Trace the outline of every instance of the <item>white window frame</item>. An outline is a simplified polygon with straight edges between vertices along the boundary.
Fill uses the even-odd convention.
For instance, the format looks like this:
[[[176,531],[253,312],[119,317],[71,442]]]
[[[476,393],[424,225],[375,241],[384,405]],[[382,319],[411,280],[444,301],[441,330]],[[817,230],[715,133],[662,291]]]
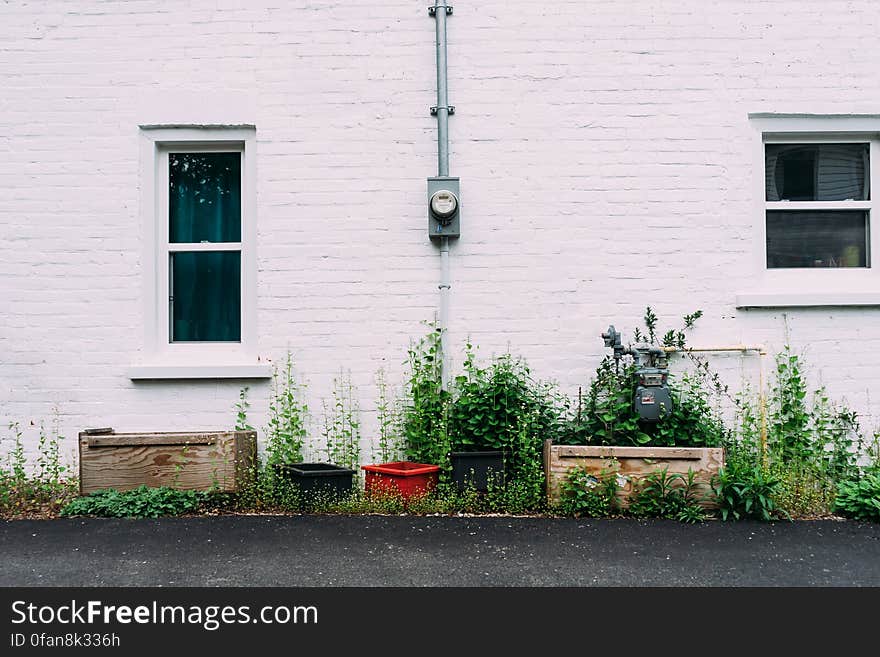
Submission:
[[[143,230],[144,326],[144,342],[141,360],[128,369],[129,378],[136,379],[209,378],[265,378],[271,375],[271,368],[257,357],[256,164],[256,134],[254,126],[140,126],[141,216]],[[168,153],[173,152],[206,152],[239,151],[242,157],[241,180],[241,243],[169,244],[168,173]],[[241,342],[171,342],[169,315],[169,259],[171,252],[178,251],[241,251]]]
[[[791,115],[753,114],[748,117],[754,129],[752,171],[754,201],[752,205],[754,220],[753,238],[754,246],[754,288],[737,294],[736,303],[737,308],[768,307],[857,306],[880,306],[880,174],[880,115]],[[765,145],[780,143],[869,143],[870,201],[766,201]],[[846,209],[868,210],[868,266],[863,268],[783,268],[771,269],[767,267],[766,211],[775,209],[787,210]]]

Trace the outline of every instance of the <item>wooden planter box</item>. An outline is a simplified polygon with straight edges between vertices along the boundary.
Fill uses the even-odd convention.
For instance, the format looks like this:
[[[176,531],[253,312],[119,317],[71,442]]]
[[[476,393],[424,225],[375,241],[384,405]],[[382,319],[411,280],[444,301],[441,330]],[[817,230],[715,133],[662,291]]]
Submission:
[[[244,431],[141,433],[115,433],[111,429],[83,431],[79,435],[79,469],[80,493],[85,494],[108,488],[127,490],[143,485],[152,487],[167,486],[180,489],[238,491],[253,475],[256,453],[256,431]]]
[[[632,447],[585,446],[555,445],[549,440],[544,443],[544,463],[547,480],[548,501],[553,505],[560,502],[560,484],[565,480],[572,469],[582,467],[597,477],[604,471],[612,470],[624,476],[626,480],[618,493],[622,506],[626,506],[634,489],[633,483],[654,472],[667,468],[669,473],[687,474],[688,470],[693,470],[700,485],[701,494],[709,494],[711,480],[723,465],[723,448]],[[702,505],[708,508],[716,508],[715,504],[707,501]]]

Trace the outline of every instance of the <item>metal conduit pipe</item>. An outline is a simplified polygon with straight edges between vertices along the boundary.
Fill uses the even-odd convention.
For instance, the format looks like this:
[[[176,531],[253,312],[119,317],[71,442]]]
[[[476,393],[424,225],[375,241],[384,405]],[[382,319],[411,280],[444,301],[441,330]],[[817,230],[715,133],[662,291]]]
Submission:
[[[438,323],[441,330],[440,337],[441,363],[441,390],[448,390],[449,380],[448,342],[449,298],[451,286],[450,277],[449,250],[449,237],[442,237],[440,243],[441,273],[439,287],[440,298]]]
[[[446,18],[452,11],[452,7],[447,5],[445,0],[435,0],[435,5],[428,12],[435,17],[436,27],[437,104],[435,108],[431,108],[436,112],[438,129],[438,176],[449,176],[448,116],[451,112],[448,101],[447,70],[447,49]],[[440,331],[440,344],[441,388],[447,391],[449,382],[448,338],[449,304],[451,285],[449,257],[449,237],[440,237],[441,273],[440,271],[438,327]]]
[[[437,100],[436,113],[438,125],[438,176],[449,176],[448,121],[449,112],[448,99],[447,60],[447,44],[446,23],[447,11],[451,11],[451,7],[447,7],[446,0],[435,0],[433,11],[436,27],[436,55],[437,77]]]

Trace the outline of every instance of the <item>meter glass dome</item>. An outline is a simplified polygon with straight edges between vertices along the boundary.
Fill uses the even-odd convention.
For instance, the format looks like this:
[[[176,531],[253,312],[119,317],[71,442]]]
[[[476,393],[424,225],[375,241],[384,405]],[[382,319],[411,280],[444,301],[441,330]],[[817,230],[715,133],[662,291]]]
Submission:
[[[439,190],[432,195],[431,200],[431,210],[437,216],[443,218],[447,218],[453,215],[457,208],[458,202],[456,196],[451,191],[445,190]]]

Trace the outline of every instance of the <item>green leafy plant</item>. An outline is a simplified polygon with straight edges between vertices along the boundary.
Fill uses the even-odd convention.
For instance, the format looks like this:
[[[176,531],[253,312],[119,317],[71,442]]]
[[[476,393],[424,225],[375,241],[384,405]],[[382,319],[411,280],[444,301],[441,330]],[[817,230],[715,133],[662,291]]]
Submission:
[[[645,517],[668,518],[690,523],[702,521],[705,516],[700,500],[699,486],[696,480],[696,474],[690,469],[686,475],[668,472],[668,468],[664,468],[646,476],[638,482],[627,511],[635,517]]]
[[[414,498],[407,503],[407,510],[411,513],[427,514],[436,513],[451,515],[476,514],[490,512],[494,507],[494,499],[477,491],[471,484],[461,490],[451,482],[441,482],[430,494]]]
[[[214,510],[238,512],[269,512],[276,513],[299,512],[302,506],[299,488],[287,478],[280,476],[272,467],[258,468],[252,477],[245,481],[238,491],[233,492],[209,491],[205,501],[205,506]]]
[[[378,395],[376,406],[378,429],[378,450],[372,453],[373,458],[383,463],[393,462],[401,459],[403,454],[400,431],[400,412],[388,395],[388,387],[384,370],[380,369],[377,373],[376,380]]]
[[[753,518],[767,521],[779,514],[774,499],[781,482],[758,464],[742,463],[733,462],[724,466],[713,479],[712,487],[719,506],[719,510],[722,520]]]
[[[61,457],[61,445],[65,439],[60,432],[60,421],[56,408],[49,430],[42,420],[37,425],[37,448],[34,461],[30,461],[24,447],[24,433],[19,422],[10,422],[7,427],[12,436],[12,448],[6,455],[5,463],[0,466],[0,517],[43,516],[55,514],[74,494],[77,486],[75,477],[69,475],[69,469]]]
[[[765,448],[763,435],[762,402],[746,384],[734,399],[735,421],[733,429],[725,433],[723,443],[726,464],[743,467],[764,464]]]
[[[626,364],[619,370],[611,357],[605,357],[601,362],[589,387],[584,405],[579,401],[577,415],[569,420],[569,425],[560,437],[560,441],[572,444],[626,445],[645,445],[651,442],[651,437],[640,423],[632,401],[635,390],[633,373],[635,369],[631,363]]]
[[[866,447],[865,451],[865,455],[867,462],[866,469],[870,471],[880,471],[880,430],[874,432],[873,437],[870,442]]]
[[[350,496],[335,500],[319,509],[320,512],[350,514],[354,513],[367,514],[399,515],[405,512],[412,512],[413,507],[424,498],[416,497],[406,501],[398,494],[388,491],[383,491],[380,495],[360,490],[354,490]]]
[[[329,405],[325,402],[323,408],[323,425],[321,433],[324,441],[323,450],[329,462],[342,467],[358,470],[360,465],[361,422],[359,405],[349,372],[343,371],[333,380],[332,400]]]
[[[858,452],[863,448],[857,414],[842,405],[831,401],[823,386],[808,396],[803,360],[787,346],[776,358],[776,378],[769,401],[771,421],[768,434],[770,454],[772,461],[784,463],[797,463],[833,480],[844,479],[856,473]]]
[[[429,324],[429,333],[408,349],[409,371],[402,408],[402,427],[404,442],[404,451],[407,458],[413,461],[443,466],[447,466],[449,448],[447,415],[450,396],[448,392],[442,389],[442,366],[440,354],[441,330]]]
[[[737,427],[725,436],[726,466],[718,483],[725,489],[719,494],[723,514],[729,517],[820,517],[831,513],[839,483],[852,478],[858,473],[858,461],[865,448],[857,415],[842,403],[832,400],[823,386],[810,393],[803,359],[786,346],[775,358],[775,377],[765,400],[746,388],[735,400]],[[769,497],[771,505],[763,503]]]
[[[154,487],[141,486],[135,489],[123,492],[112,489],[103,490],[72,500],[61,511],[61,516],[88,516],[134,518],[154,518],[166,516],[173,516],[196,512],[205,498],[203,493],[197,491],[181,490],[168,487]]]
[[[8,475],[13,483],[22,484],[27,481],[28,477],[27,470],[27,462],[22,439],[23,433],[19,422],[10,422],[8,428],[13,434],[13,448],[7,456]]]
[[[565,513],[578,517],[582,516],[597,518],[601,518],[617,515],[620,511],[618,492],[617,473],[612,469],[603,469],[597,477],[585,468],[579,467],[571,470],[567,478],[561,484],[560,490],[561,510]]]
[[[249,387],[245,386],[240,389],[239,398],[235,405],[236,414],[235,431],[253,431],[254,429],[248,422],[247,415],[250,405],[248,399]]]
[[[830,513],[836,491],[836,485],[833,480],[823,474],[812,464],[794,461],[789,463],[775,462],[770,467],[770,471],[779,484],[773,496],[774,502],[778,508],[784,510],[789,516],[802,518],[826,516]]]
[[[57,419],[56,417],[53,431],[49,435],[43,421],[39,422],[35,480],[49,487],[57,486],[61,481],[61,476],[66,468],[61,464],[60,451],[60,445],[63,438],[59,433]]]
[[[467,345],[467,355],[464,365],[466,374],[455,378],[455,398],[448,411],[450,444],[453,450],[470,451],[490,449],[501,450],[510,446],[512,436],[517,429],[518,420],[524,408],[533,404],[533,399],[528,377],[528,369],[520,362],[506,355],[492,363],[490,367],[482,368],[477,365],[471,345]]]
[[[784,351],[776,356],[776,382],[772,390],[772,422],[769,436],[771,444],[777,455],[782,461],[799,460],[808,460],[813,447],[810,438],[810,417],[807,407],[807,396],[806,381],[803,375],[799,357],[791,352],[787,345]]]
[[[696,373],[683,373],[673,381],[671,386],[672,408],[649,431],[651,437],[650,444],[660,446],[701,447],[711,447],[720,445],[725,432],[725,428],[716,409],[712,406],[710,389],[705,384],[706,380],[697,369]]]
[[[833,504],[833,510],[841,515],[858,520],[880,522],[880,472],[869,470],[860,476],[839,482],[837,494]]]
[[[542,456],[542,437],[546,436],[543,431],[548,419],[543,413],[544,409],[536,408],[519,419],[517,430],[510,448],[509,455],[505,457],[506,479],[504,485],[497,491],[502,503],[502,508],[510,512],[517,513],[541,509],[546,505],[545,490],[545,479]]]
[[[763,458],[779,485],[775,492],[774,500],[779,507],[791,516],[819,516],[831,513],[839,482],[852,478],[858,471],[857,462],[861,451],[864,447],[856,414],[844,405],[831,400],[823,386],[809,394],[803,359],[787,346],[776,357],[776,376],[768,398],[769,422],[767,433],[767,448]]]
[[[451,450],[458,451],[498,450],[504,453],[506,477],[512,488],[519,487],[517,497],[530,496],[532,505],[540,504],[543,494],[542,448],[543,440],[552,437],[558,414],[552,386],[534,380],[526,363],[508,354],[495,358],[485,367],[478,365],[473,348],[469,343],[466,348],[465,373],[455,378],[454,395],[448,407],[448,433]]]
[[[273,375],[273,380],[268,410],[268,424],[265,430],[266,440],[267,465],[272,466],[277,464],[301,462],[303,458],[303,448],[307,440],[308,406],[302,398],[305,387],[298,383],[294,375],[292,356],[288,351],[285,363],[281,369],[276,366]]]

